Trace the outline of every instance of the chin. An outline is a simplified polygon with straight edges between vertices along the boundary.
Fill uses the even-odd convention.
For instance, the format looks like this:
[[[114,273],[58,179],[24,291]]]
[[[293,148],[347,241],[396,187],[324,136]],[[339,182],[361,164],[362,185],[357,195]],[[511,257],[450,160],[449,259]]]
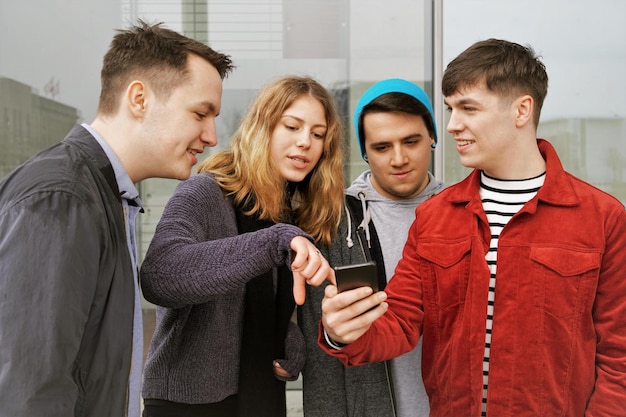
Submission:
[[[408,199],[413,197],[419,194],[417,190],[417,189],[412,188],[410,189],[393,189],[389,191],[389,195],[390,194],[396,199]]]
[[[283,177],[285,181],[295,183],[299,183],[303,181],[306,176],[307,175],[284,175]]]
[[[162,177],[162,178],[166,178],[180,180],[185,180],[189,178],[191,174],[191,169],[190,169],[186,171],[180,171],[165,173]]]
[[[465,167],[474,169],[476,164],[475,161],[473,161],[469,158],[460,157],[460,163]]]

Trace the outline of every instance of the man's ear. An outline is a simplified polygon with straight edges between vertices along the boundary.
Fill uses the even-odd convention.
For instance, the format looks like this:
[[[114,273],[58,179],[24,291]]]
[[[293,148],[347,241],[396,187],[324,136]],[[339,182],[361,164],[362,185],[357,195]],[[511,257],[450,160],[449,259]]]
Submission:
[[[516,122],[516,127],[522,127],[528,123],[533,123],[534,102],[533,98],[529,95],[524,95],[515,100]]]
[[[135,80],[128,85],[125,98],[127,106],[130,112],[137,117],[143,117],[145,113],[145,110],[147,102],[147,93],[145,85],[141,81]]]

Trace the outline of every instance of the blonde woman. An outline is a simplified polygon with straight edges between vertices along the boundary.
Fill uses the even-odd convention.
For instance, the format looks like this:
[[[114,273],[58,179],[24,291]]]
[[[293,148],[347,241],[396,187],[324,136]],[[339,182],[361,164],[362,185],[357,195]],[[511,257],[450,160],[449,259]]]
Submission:
[[[273,417],[286,415],[284,381],[297,376],[305,360],[302,335],[290,319],[296,304],[304,302],[304,282],[319,286],[326,278],[334,282],[334,274],[313,243],[328,244],[339,223],[343,199],[343,131],[331,94],[313,78],[288,76],[271,83],[260,92],[231,140],[231,148],[211,156],[199,166],[198,174],[179,185],[166,207],[142,266],[141,279],[145,298],[157,305],[157,325],[145,366],[143,394],[145,401],[144,416],[238,416]]]

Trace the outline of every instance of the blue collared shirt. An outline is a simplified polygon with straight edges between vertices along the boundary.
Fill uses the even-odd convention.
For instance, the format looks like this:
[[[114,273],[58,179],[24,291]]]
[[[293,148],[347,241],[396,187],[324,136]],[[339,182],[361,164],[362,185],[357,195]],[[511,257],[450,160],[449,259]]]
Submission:
[[[127,244],[133,266],[135,293],[135,299],[133,329],[133,343],[131,367],[131,372],[129,377],[128,396],[129,400],[128,409],[128,417],[140,417],[141,399],[141,378],[143,355],[143,329],[140,290],[138,283],[138,263],[135,222],[137,214],[143,211],[143,204],[139,198],[138,191],[118,157],[108,144],[90,125],[83,123],[82,127],[89,131],[103,149],[109,160],[115,173],[116,179],[118,185],[125,217]]]

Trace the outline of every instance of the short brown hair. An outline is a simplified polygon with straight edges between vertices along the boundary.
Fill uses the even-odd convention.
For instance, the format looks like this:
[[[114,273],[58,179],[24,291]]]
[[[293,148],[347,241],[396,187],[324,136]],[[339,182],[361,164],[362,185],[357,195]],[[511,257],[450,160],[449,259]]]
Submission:
[[[185,81],[188,73],[187,68],[187,58],[190,54],[194,54],[204,59],[214,66],[223,80],[234,67],[229,56],[218,52],[198,41],[182,35],[172,30],[162,27],[163,22],[151,25],[139,19],[138,24],[125,30],[118,30],[112,41],[109,49],[104,57],[101,73],[101,91],[98,112],[109,115],[117,111],[119,104],[119,98],[123,90],[133,78],[141,78],[149,82],[159,97],[166,99],[173,89]]]
[[[490,38],[486,40],[477,42],[464,51],[449,63],[444,73],[442,81],[442,94],[447,97],[465,87],[476,85],[484,81],[488,89],[497,93],[502,97],[511,97],[522,94],[527,94],[534,98],[535,105],[533,119],[536,127],[538,125],[542,106],[547,93],[548,79],[545,66],[540,60],[531,46],[524,46],[508,41]]]

